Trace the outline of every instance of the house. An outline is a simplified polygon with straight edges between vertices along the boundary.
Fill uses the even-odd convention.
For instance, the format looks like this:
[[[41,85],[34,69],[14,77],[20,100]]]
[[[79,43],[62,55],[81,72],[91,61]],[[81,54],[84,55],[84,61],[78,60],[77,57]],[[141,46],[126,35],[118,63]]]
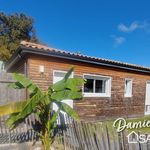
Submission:
[[[139,135],[134,131],[133,131],[127,135],[128,143],[139,143]]]
[[[9,72],[17,72],[25,74],[27,76],[40,86],[43,90],[47,89],[49,85],[58,81],[63,78],[66,72],[71,66],[75,67],[74,74],[73,72],[72,76],[81,77],[87,79],[87,83],[83,86],[83,91],[84,99],[74,102],[69,99],[67,103],[77,111],[82,119],[87,120],[100,120],[105,118],[128,117],[136,117],[150,114],[150,68],[121,62],[92,57],[76,53],[73,53],[52,48],[42,45],[32,43],[24,41],[22,41],[19,48],[13,55],[10,60],[6,64],[6,70]]]

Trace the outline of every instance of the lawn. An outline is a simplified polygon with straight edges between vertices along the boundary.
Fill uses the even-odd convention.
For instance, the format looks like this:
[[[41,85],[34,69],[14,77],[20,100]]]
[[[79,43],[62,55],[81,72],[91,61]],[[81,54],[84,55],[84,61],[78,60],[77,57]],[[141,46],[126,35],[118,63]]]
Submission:
[[[150,115],[148,116],[146,116],[138,118],[130,118],[126,119],[124,118],[126,121],[126,125],[129,127],[134,127],[130,125],[132,124],[133,126],[133,123],[135,127],[136,127],[135,123],[138,124],[136,123],[140,124],[140,122],[144,125],[143,123],[145,122],[149,122],[149,126],[147,127],[137,126],[141,128],[132,128],[133,129],[129,128],[126,130],[129,132],[133,131],[147,134],[150,133]],[[114,121],[117,119],[111,119],[113,120],[109,120],[102,122],[105,124],[106,124],[109,129],[109,131],[114,130],[116,131],[117,128],[113,127]],[[116,123],[116,126],[118,126],[118,123]]]

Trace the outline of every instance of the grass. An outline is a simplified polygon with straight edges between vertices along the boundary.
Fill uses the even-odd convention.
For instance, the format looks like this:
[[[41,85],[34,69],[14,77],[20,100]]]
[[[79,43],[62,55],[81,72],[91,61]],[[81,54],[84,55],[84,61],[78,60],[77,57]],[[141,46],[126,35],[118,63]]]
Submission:
[[[125,119],[127,124],[131,122],[134,123],[132,122],[137,122],[141,121],[142,122],[146,120],[147,122],[149,120],[150,122],[150,116],[143,116],[145,117],[135,118],[129,118]],[[134,129],[136,128],[132,129],[128,129],[125,131],[130,132],[132,131],[144,133],[146,134],[150,133],[150,127],[145,127],[147,128],[140,128]],[[107,126],[110,131],[115,130],[117,129],[113,127],[113,124],[116,119],[111,119],[113,120],[109,120],[102,122],[107,125]]]

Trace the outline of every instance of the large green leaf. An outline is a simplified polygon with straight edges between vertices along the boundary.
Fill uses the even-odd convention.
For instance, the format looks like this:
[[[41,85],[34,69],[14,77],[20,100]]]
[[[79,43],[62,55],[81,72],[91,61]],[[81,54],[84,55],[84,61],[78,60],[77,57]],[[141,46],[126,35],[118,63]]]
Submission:
[[[79,119],[79,117],[75,110],[65,103],[61,102],[60,102],[58,103],[57,103],[60,109],[65,112],[74,119],[78,121]]]
[[[59,81],[56,83],[51,87],[54,91],[59,91],[67,89],[66,88],[66,83],[69,78],[71,75],[74,69],[75,68],[71,68],[66,74],[64,78],[60,81]]]
[[[15,126],[16,126],[17,123],[18,125],[18,121],[19,123],[21,119],[22,121],[29,115],[35,111],[37,106],[38,106],[38,103],[45,97],[41,94],[43,93],[38,92],[38,93],[28,100],[26,104],[22,109],[22,111],[17,114],[10,116],[7,122],[8,122],[8,123],[11,128]]]
[[[41,92],[37,92],[30,100],[31,101],[27,101],[29,102],[24,106],[23,110],[19,113],[19,118],[24,118],[30,114],[34,111],[35,111],[36,107],[40,101],[42,101],[45,97]]]
[[[63,80],[57,82],[50,87],[55,91],[61,91],[66,89],[66,82],[63,78]]]
[[[66,82],[66,87],[67,89],[71,89],[73,91],[80,91],[81,87],[85,82],[86,81],[82,78],[69,78]]]
[[[42,104],[45,105],[46,105],[50,104],[51,100],[49,96],[49,94],[45,93],[41,101]]]
[[[57,101],[61,101],[66,99],[70,99],[74,100],[77,99],[81,99],[82,98],[82,94],[83,93],[74,91],[68,90],[67,89],[63,91],[53,92],[53,94],[51,96],[52,99]]]
[[[16,89],[21,89],[25,88],[20,82],[16,82],[14,83],[10,83],[8,86],[8,87]]]
[[[6,121],[6,122],[10,129],[14,129],[20,122],[21,119],[18,119],[18,114],[20,113],[13,113],[15,114],[11,114],[7,120]]]
[[[28,103],[28,100],[23,101],[14,102],[1,106],[0,107],[0,116],[7,115],[14,113],[18,113],[18,112],[22,111],[23,107]]]
[[[22,87],[29,89],[27,90],[31,93],[34,92],[36,92],[34,91],[38,89],[39,91],[38,85],[37,87],[30,79],[29,79],[24,76],[25,75],[15,73],[14,72],[13,77],[17,82],[12,84],[13,85],[9,85],[15,88],[24,88]]]

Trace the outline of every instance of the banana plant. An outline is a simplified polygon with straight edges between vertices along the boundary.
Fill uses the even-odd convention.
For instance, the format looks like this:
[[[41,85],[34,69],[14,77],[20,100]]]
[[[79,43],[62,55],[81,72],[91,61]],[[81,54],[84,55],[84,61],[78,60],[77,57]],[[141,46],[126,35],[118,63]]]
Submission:
[[[60,111],[62,111],[66,113],[71,117],[76,120],[79,120],[79,117],[77,113],[70,106],[63,102],[67,99],[77,100],[82,99],[82,96],[81,87],[85,82],[85,80],[81,78],[69,78],[74,69],[75,68],[71,68],[62,80],[54,84],[49,86],[48,91],[44,92],[34,83],[23,75],[21,74],[13,74],[13,78],[14,78],[16,82],[9,85],[9,87],[11,87],[17,89],[22,89],[24,88],[28,90],[29,94],[28,98],[26,100],[13,102],[3,106],[0,106],[0,116],[3,115],[9,115],[9,117],[6,121],[10,128],[12,129],[16,128],[19,124],[25,121],[25,120],[29,115],[34,114],[38,117],[38,121],[39,127],[35,132],[37,132],[40,139],[41,139],[43,146],[45,150],[49,150],[55,138],[54,133],[55,127],[56,129],[58,114],[59,116]],[[54,103],[58,106],[58,110],[54,113],[53,114],[52,105]]]

